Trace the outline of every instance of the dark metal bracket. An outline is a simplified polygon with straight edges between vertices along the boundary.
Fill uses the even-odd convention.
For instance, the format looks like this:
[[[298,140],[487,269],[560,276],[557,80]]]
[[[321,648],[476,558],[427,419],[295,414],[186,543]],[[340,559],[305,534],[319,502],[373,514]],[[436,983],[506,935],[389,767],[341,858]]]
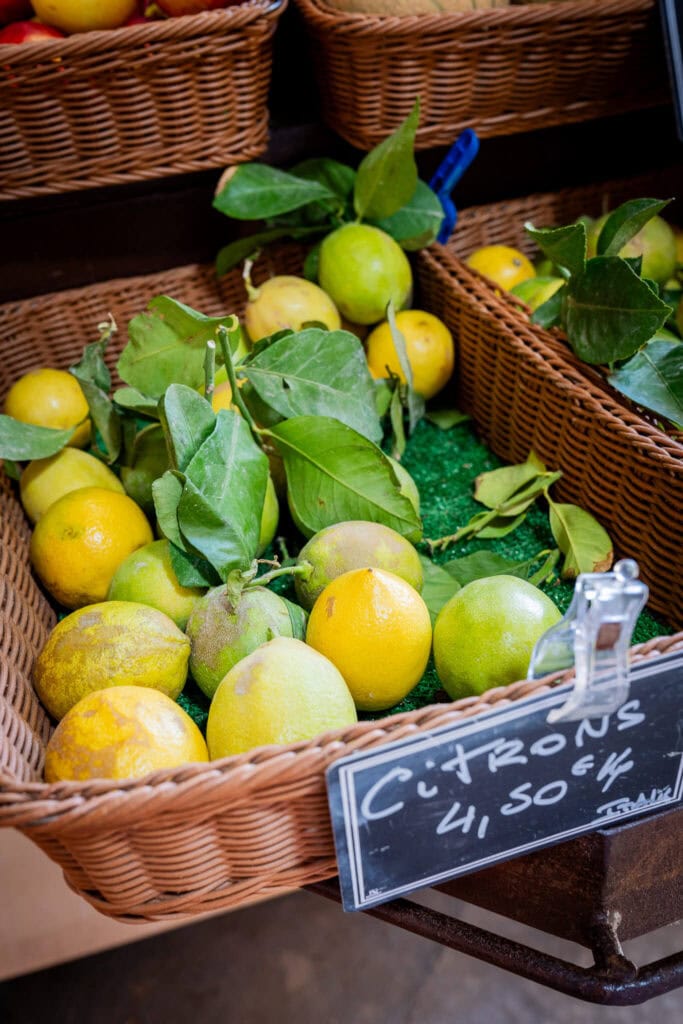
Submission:
[[[607,1005],[629,1005],[641,1003],[683,985],[683,951],[639,968],[624,956],[614,925],[606,921],[596,928],[591,947],[595,961],[592,967],[584,968],[443,913],[401,898],[362,912],[401,928],[560,992],[589,1002]],[[307,886],[307,890],[337,902],[341,902],[338,879],[331,879]]]

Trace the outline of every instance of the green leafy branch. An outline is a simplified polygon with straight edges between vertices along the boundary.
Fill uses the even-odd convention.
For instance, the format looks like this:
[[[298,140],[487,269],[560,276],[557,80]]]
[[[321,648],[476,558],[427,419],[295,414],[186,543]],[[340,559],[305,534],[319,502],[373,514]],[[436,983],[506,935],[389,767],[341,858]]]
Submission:
[[[240,165],[231,173],[214,198],[214,208],[231,219],[266,222],[264,229],[248,237],[235,240],[219,251],[215,269],[220,277],[262,246],[284,238],[313,241],[345,223],[362,221],[381,228],[409,252],[431,244],[436,239],[443,219],[443,209],[437,196],[418,176],[414,155],[414,144],[420,108],[418,99],[409,115],[397,130],[365,156],[356,170],[335,160],[324,158],[308,160],[286,171],[255,163]],[[315,249],[305,267],[306,277],[316,279]]]
[[[563,330],[575,355],[589,364],[607,366],[610,384],[633,401],[679,427],[683,424],[683,346],[674,334],[661,335],[666,323],[672,328],[673,302],[681,301],[680,291],[660,288],[655,282],[642,278],[642,260],[622,258],[619,254],[644,226],[666,206],[668,201],[647,198],[632,200],[621,205],[608,216],[597,239],[597,255],[587,259],[587,233],[584,219],[563,227],[539,230],[528,222],[524,228],[566,280],[550,299],[539,307],[532,316],[532,321],[547,328],[557,326]]]

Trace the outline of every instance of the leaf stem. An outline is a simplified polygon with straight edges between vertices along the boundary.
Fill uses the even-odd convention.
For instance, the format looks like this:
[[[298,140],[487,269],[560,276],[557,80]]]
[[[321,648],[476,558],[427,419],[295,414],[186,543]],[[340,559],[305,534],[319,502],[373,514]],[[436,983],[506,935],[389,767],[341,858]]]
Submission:
[[[452,534],[432,540],[425,540],[431,555],[436,551],[442,551],[452,544],[469,537],[475,535],[489,523],[500,515],[499,509],[495,508],[484,514],[479,513],[471,520]]]
[[[234,335],[240,330],[237,318],[233,318],[236,326],[230,332],[221,324],[217,329],[217,334],[221,347],[232,393],[232,400],[239,410],[252,432],[257,442],[261,444],[256,425],[240,393],[236,378],[231,348],[229,341],[230,335]]]
[[[211,405],[215,388],[215,367],[216,345],[214,339],[207,340],[204,364],[205,385],[204,396]]]
[[[251,271],[255,261],[260,254],[260,250],[257,250],[253,257],[245,259],[242,275],[249,301],[252,302],[256,301],[259,295],[259,289],[254,286],[251,279]]]

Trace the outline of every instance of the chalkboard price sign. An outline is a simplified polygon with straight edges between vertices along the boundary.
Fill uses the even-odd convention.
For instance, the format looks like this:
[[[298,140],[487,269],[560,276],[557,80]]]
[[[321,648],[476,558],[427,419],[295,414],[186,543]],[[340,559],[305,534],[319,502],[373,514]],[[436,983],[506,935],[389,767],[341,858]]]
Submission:
[[[327,783],[344,907],[348,910],[366,909],[416,889],[441,882],[605,826],[610,823],[679,803],[683,794],[683,653],[679,652],[632,666],[629,698],[613,715],[548,725],[548,711],[566,701],[569,685],[439,729],[341,759],[328,768]]]

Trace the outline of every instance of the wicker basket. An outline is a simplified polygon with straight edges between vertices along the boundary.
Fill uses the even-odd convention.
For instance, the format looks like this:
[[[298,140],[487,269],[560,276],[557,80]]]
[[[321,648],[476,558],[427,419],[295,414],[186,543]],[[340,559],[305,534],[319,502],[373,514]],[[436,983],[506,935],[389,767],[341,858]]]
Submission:
[[[610,115],[667,102],[669,95],[655,0],[573,0],[452,13],[398,17],[346,14],[325,5],[324,0],[295,0],[310,35],[325,120],[347,141],[365,151],[377,144],[409,114],[416,96],[422,98],[418,148],[450,144],[464,127],[473,127],[482,137],[509,134]]]
[[[329,733],[309,743],[263,749],[212,763],[162,771],[138,781],[46,784],[40,782],[46,744],[52,728],[31,687],[30,676],[33,662],[55,621],[55,612],[32,577],[28,563],[29,528],[10,481],[0,476],[0,825],[18,827],[63,868],[68,884],[101,912],[124,920],[161,919],[238,906],[328,877],[337,872],[324,783],[324,769],[339,756],[435,728],[542,690],[548,681],[518,683],[451,704],[442,704]],[[156,294],[165,292],[208,314],[240,310],[245,296],[238,270],[218,284],[211,268],[192,266],[169,272],[109,283],[0,307],[0,334],[3,358],[0,364],[0,398],[17,375],[40,364],[68,365],[94,335],[94,327],[110,310],[122,326]],[[637,656],[653,656],[683,647],[682,635],[655,639],[635,650]],[[279,273],[300,272],[304,253],[293,246],[280,251],[272,265]],[[447,289],[451,284],[439,269],[439,279]],[[551,431],[545,448],[555,442]],[[432,257],[422,264],[429,271]]]
[[[108,31],[93,31],[58,40],[0,47],[0,200],[152,179],[244,161],[259,156],[267,147],[268,129],[267,97],[270,80],[272,34],[288,0],[253,0],[240,6]]]
[[[530,323],[511,297],[500,293],[458,258],[492,241],[517,247],[533,256],[535,247],[523,229],[524,222],[531,219],[538,227],[565,224],[584,213],[597,215],[627,199],[642,195],[670,195],[673,182],[682,183],[680,168],[668,174],[542,195],[462,211],[449,248],[436,246],[422,254],[420,281],[427,307],[445,320],[458,337],[457,401],[472,415],[485,442],[505,461],[521,462],[531,449],[564,474],[557,488],[558,497],[578,503],[596,515],[609,531],[619,553],[635,558],[651,591],[650,606],[674,625],[683,625],[683,442],[657,428],[625,398],[609,386],[598,370],[576,359],[559,331],[549,332]]]

